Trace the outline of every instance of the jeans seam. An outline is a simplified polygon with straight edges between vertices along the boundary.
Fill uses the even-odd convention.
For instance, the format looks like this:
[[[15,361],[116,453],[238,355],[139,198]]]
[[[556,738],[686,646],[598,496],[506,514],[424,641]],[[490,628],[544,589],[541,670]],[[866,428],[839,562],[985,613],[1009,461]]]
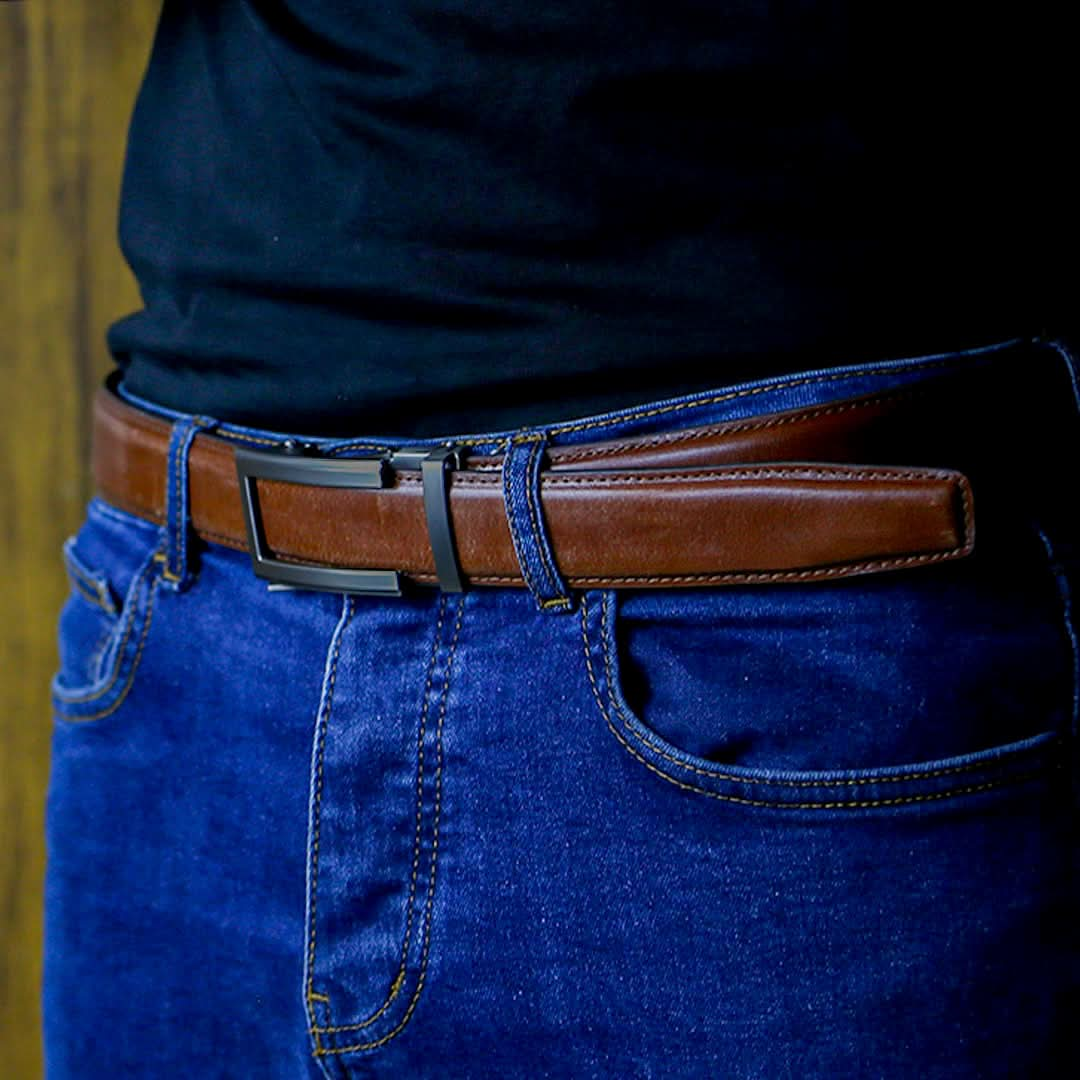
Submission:
[[[424,687],[417,741],[418,748],[416,786],[416,802],[414,839],[410,886],[406,901],[406,924],[398,970],[392,981],[390,989],[382,1005],[362,1021],[347,1025],[313,1026],[312,1032],[327,1033],[361,1029],[370,1025],[382,1015],[395,999],[405,981],[409,946],[412,939],[412,930],[417,874],[422,844],[424,745],[432,679],[436,666],[446,608],[446,594],[441,594],[437,622],[432,641],[431,655]],[[314,971],[315,959],[313,955],[312,966]]]
[[[453,663],[463,619],[465,603],[463,597],[459,600],[455,624],[445,668],[435,740],[438,756],[435,777],[435,792],[432,851],[430,862],[430,877],[425,904],[423,945],[419,968],[418,981],[403,1017],[393,1029],[379,1038],[367,1043],[359,1043],[341,1047],[326,1047],[315,1050],[316,1056],[325,1056],[378,1048],[390,1041],[402,1031],[412,1017],[424,986],[429,949],[438,855],[438,835],[441,810],[442,777],[443,761],[442,734]]]
[[[103,662],[108,651],[108,647],[112,639],[115,628],[115,622],[105,627],[100,635],[97,643],[90,652],[85,669],[90,680],[95,682],[102,677]]]
[[[318,717],[318,739],[316,755],[315,788],[313,799],[313,818],[309,878],[310,904],[308,935],[308,973],[305,991],[306,1005],[313,1032],[317,1023],[313,1009],[313,1000],[322,1000],[329,1006],[329,999],[324,995],[315,998],[314,977],[316,954],[317,895],[324,751],[336,684],[337,670],[342,641],[356,611],[355,601],[352,596],[346,596],[343,613],[335,632],[334,650],[332,655],[325,693],[325,702],[320,702]],[[315,1051],[319,1050],[319,1036],[314,1034]]]

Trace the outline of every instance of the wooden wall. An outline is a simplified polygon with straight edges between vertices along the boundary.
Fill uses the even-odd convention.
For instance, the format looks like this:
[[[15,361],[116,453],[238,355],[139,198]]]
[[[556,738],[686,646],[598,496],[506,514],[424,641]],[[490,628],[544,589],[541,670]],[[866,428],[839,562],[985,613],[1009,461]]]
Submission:
[[[0,0],[0,549],[0,1077],[29,1080],[42,1075],[39,995],[44,855],[43,816],[51,722],[47,686],[55,665],[55,619],[67,589],[60,556],[61,541],[78,526],[91,491],[88,464],[88,404],[93,388],[111,365],[103,341],[107,324],[138,306],[138,292],[119,252],[115,231],[125,134],[159,10],[159,0]]]

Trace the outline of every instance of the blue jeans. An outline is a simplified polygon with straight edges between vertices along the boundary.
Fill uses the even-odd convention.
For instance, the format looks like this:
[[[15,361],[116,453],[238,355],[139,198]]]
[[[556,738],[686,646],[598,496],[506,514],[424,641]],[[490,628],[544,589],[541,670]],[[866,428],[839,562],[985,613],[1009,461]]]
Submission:
[[[664,432],[901,387],[951,397],[946,417],[971,429],[960,450],[943,450],[943,430],[910,431],[910,459],[893,464],[963,467],[973,479],[978,540],[969,558],[837,580],[678,588],[582,589],[567,607],[541,604],[552,577],[540,527],[529,588],[477,587],[458,595],[420,586],[398,598],[266,589],[243,552],[186,537],[182,494],[161,526],[95,499],[63,552],[72,590],[59,616],[47,833],[44,1017],[49,1077],[458,1078],[973,1078],[1066,1075],[1077,1044],[1077,670],[1076,375],[1067,352],[1051,342],[1016,341],[962,353],[824,369],[536,427],[550,446]],[[183,556],[187,587],[163,576],[165,547]],[[480,452],[496,452],[510,432],[462,436]],[[284,435],[219,423],[239,443]],[[354,454],[356,440],[324,440],[325,453]],[[425,442],[372,436],[365,445]],[[139,402],[178,423],[189,418]]]

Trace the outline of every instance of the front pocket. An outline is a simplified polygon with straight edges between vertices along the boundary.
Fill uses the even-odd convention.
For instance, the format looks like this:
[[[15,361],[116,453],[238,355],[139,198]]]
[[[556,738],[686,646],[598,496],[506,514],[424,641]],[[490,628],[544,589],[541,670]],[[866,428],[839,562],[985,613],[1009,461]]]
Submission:
[[[1066,758],[1062,751],[1071,713],[1073,659],[1054,578],[1038,561],[1021,562],[1031,573],[990,578],[973,558],[962,564],[829,584],[704,590],[595,590],[584,594],[580,617],[586,672],[599,713],[624,751],[654,774],[685,790],[743,806],[871,810],[973,796],[1039,776]]]
[[[71,589],[57,619],[58,666],[50,685],[53,714],[59,720],[77,722],[99,721],[116,712],[130,692],[142,659],[153,616],[162,566],[157,526],[93,499],[78,532],[65,540],[61,553]]]

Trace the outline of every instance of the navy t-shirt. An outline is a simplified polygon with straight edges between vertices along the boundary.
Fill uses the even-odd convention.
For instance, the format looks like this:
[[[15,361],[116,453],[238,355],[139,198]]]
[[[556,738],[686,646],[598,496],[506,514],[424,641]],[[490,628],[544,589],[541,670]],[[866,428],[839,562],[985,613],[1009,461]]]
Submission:
[[[170,407],[298,433],[424,435],[477,432],[570,417],[797,368],[968,347],[1032,333],[1070,334],[1075,321],[1076,193],[1068,156],[1074,129],[1071,42],[1053,4],[755,0],[167,0],[131,124],[120,212],[121,244],[141,286],[144,308],[112,325],[107,341],[131,391]]]

